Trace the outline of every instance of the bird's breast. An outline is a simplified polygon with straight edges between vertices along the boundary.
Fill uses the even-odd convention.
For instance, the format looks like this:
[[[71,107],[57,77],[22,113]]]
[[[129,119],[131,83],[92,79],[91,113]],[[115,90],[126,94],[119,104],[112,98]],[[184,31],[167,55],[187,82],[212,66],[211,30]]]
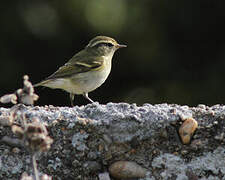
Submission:
[[[71,83],[74,84],[72,91],[75,94],[81,94],[85,92],[90,92],[94,90],[103,84],[107,78],[110,73],[111,69],[111,62],[109,61],[105,61],[101,68],[87,72],[74,75],[71,80]]]

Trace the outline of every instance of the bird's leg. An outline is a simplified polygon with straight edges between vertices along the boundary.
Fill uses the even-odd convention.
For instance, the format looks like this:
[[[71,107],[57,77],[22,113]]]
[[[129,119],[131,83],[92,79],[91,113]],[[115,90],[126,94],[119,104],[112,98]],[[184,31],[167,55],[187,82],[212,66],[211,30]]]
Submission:
[[[92,103],[94,102],[92,99],[88,97],[88,93],[83,93],[83,96],[87,99]]]
[[[70,93],[70,99],[72,108],[74,106],[73,102],[74,100],[74,96],[76,96],[72,93]]]

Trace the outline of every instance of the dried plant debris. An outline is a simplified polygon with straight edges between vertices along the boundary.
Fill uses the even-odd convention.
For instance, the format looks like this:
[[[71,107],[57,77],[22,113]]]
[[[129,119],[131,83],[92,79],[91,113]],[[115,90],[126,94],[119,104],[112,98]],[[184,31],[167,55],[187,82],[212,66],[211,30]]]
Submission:
[[[53,139],[48,136],[48,133],[46,128],[44,124],[40,122],[41,121],[37,118],[33,117],[31,123],[27,123],[27,119],[23,112],[22,112],[19,117],[21,118],[20,121],[22,125],[22,126],[14,124],[11,127],[13,133],[18,135],[20,139],[21,139],[23,144],[30,152],[32,156],[32,160],[34,173],[35,177],[34,180],[40,180],[39,175],[38,168],[37,170],[36,156],[37,152],[45,152],[49,150],[52,143],[53,143]],[[41,179],[52,179],[47,177],[41,177]],[[29,176],[24,178],[25,179],[29,179]]]
[[[0,102],[3,103],[10,103],[17,104],[17,98],[16,94],[7,94],[5,95],[0,98]]]
[[[23,113],[26,106],[25,106],[22,104],[18,104],[13,106],[12,106],[8,112],[7,113],[5,112],[0,114],[0,125],[5,126],[13,126],[11,125],[16,124],[21,123],[23,127],[24,124],[25,114]]]
[[[32,159],[34,173],[35,177],[34,180],[40,180],[36,160],[36,154],[39,152],[45,152],[49,150],[52,143],[53,143],[53,139],[48,136],[48,133],[44,123],[40,122],[40,119],[36,117],[32,117],[26,116],[26,110],[31,108],[27,107],[23,104],[18,104],[13,106],[7,114],[8,114],[8,119],[7,119],[3,117],[7,117],[5,113],[1,119],[2,112],[0,118],[0,120],[3,119],[2,121],[5,125],[9,125],[10,126],[13,133],[17,135],[20,139],[11,138],[7,136],[4,136],[4,137],[0,139],[0,142],[7,144],[14,147],[26,147],[26,149],[30,152]],[[29,92],[33,92],[31,89],[30,91],[28,87],[29,85],[33,86],[28,82],[24,83]],[[26,176],[26,173],[25,175],[20,178],[23,179],[34,179],[30,176]],[[42,176],[41,179],[52,179],[47,176],[46,176]],[[4,124],[1,121],[0,122],[0,124]],[[25,81],[28,80],[25,77]],[[5,121],[8,120],[8,123]],[[0,159],[1,161],[1,156]]]
[[[29,81],[29,77],[26,75],[24,75],[23,79],[24,79],[23,83],[24,85],[23,89],[19,89],[15,91],[15,92],[11,94],[7,94],[1,97],[0,100],[1,103],[11,103],[15,104],[20,103],[27,105],[33,105],[35,100],[36,101],[39,99],[38,95],[34,93],[34,89],[31,82]]]
[[[0,125],[5,126],[11,126],[13,122],[13,117],[12,119],[10,115],[0,115]]]
[[[25,146],[29,148],[32,152],[44,152],[49,150],[51,145],[53,142],[53,141],[48,135],[48,133],[46,128],[42,123],[41,124],[37,118],[35,119],[34,119],[32,123],[29,123],[24,126],[26,127],[21,127],[17,125],[13,125],[12,128],[13,133],[17,134],[23,141]]]
[[[39,121],[41,120],[37,117],[27,118],[25,114],[25,109],[28,109],[23,104],[19,104],[13,106],[8,114],[8,116],[4,115],[1,117],[0,115],[0,124],[8,124],[11,128],[12,132],[17,135],[22,142],[23,142],[24,146],[29,148],[32,152],[41,152],[48,151],[53,141],[48,135],[48,133],[44,123]],[[10,143],[10,139],[5,138],[7,139],[3,142],[9,142],[9,146],[10,145],[15,143]],[[7,120],[8,122],[5,121]]]

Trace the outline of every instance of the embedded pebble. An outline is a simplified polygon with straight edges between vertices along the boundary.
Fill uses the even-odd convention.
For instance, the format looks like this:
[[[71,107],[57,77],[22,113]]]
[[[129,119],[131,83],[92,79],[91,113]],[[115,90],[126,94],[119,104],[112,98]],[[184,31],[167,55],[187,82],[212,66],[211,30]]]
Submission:
[[[192,118],[187,118],[183,123],[179,129],[179,134],[181,138],[183,144],[187,144],[190,143],[191,138],[195,131],[198,126],[198,124],[196,120]]]
[[[15,147],[12,149],[12,152],[16,154],[20,153],[21,150],[19,148]]]
[[[214,136],[215,141],[216,140],[220,140],[221,142],[224,138],[225,134],[222,132],[221,134]]]
[[[198,104],[198,106],[197,107],[202,109],[206,109],[206,105],[202,104]]]
[[[188,154],[188,151],[187,150],[183,150],[182,149],[181,154],[184,155]]]
[[[110,175],[115,178],[121,179],[138,178],[142,178],[146,177],[147,169],[146,169],[142,167],[136,163],[131,161],[118,161],[114,163],[109,167],[109,169]]]
[[[94,160],[97,159],[98,156],[97,152],[92,152],[92,151],[88,153],[87,156],[90,160]]]
[[[94,161],[87,161],[83,164],[83,168],[84,168],[86,172],[91,173],[93,173],[100,170],[101,168],[101,166],[98,162]]]
[[[110,180],[109,173],[107,172],[102,173],[98,174],[99,180]]]

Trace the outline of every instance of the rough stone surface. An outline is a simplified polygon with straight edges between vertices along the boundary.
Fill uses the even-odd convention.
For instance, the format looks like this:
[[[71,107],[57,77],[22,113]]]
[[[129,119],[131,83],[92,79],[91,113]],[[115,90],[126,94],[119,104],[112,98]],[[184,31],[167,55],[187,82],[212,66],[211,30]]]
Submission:
[[[35,106],[33,107],[21,105],[16,114],[24,114],[28,121],[31,121],[33,117],[38,118],[46,124],[49,134],[54,141],[50,150],[37,156],[37,162],[40,173],[49,175],[56,179],[64,179],[97,180],[104,173],[108,173],[110,165],[118,161],[132,161],[138,164],[149,172],[146,178],[141,180],[155,180],[168,179],[181,180],[198,179],[203,180],[220,179],[225,180],[225,106],[220,105],[216,105],[209,107],[202,105],[195,107],[181,106],[173,104],[159,104],[155,105],[147,104],[138,107],[134,104],[118,103],[109,103],[101,106],[98,102],[84,106],[64,107],[45,106],[41,107]],[[0,121],[0,179],[19,179],[23,172],[32,173],[30,152],[20,146],[16,147],[20,151],[16,151],[12,144],[8,144],[1,140],[5,136],[13,138],[18,138],[11,131],[10,126],[2,126]],[[183,119],[193,117],[198,123],[198,127],[189,144],[183,146],[179,136],[178,131]],[[4,108],[0,108],[0,120],[9,116],[10,109]],[[18,118],[15,122],[20,123]],[[113,180],[113,176],[109,178]]]

